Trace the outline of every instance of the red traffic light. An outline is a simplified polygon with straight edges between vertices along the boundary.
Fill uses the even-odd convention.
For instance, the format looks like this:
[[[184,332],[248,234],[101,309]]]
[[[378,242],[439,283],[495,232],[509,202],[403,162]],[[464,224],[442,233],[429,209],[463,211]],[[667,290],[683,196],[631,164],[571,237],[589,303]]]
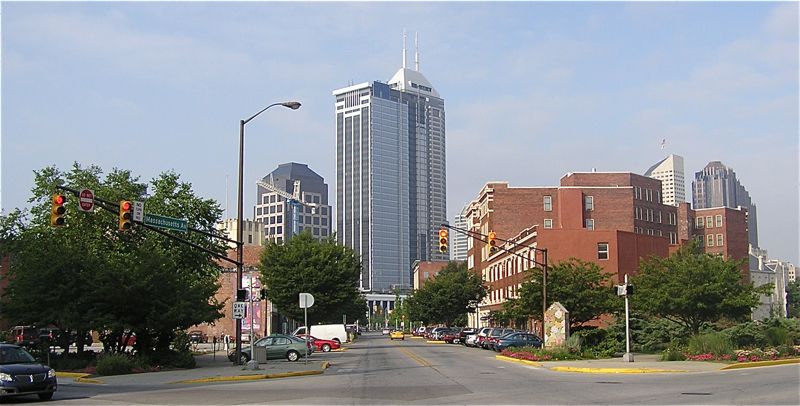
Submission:
[[[129,201],[124,201],[122,202],[121,203],[121,210],[128,211],[131,209],[131,202]]]
[[[66,200],[64,195],[58,194],[57,194],[53,196],[53,203],[57,205],[62,205],[64,204]]]

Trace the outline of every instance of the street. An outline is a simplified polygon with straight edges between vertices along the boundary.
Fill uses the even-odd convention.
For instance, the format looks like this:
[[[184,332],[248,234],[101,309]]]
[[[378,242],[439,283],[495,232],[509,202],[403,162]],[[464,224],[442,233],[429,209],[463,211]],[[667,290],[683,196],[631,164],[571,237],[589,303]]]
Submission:
[[[800,395],[797,390],[800,380],[798,364],[723,371],[663,374],[589,374],[556,372],[545,369],[497,360],[494,352],[445,344],[430,344],[420,339],[390,340],[387,336],[364,334],[344,352],[315,353],[313,357],[330,361],[332,366],[320,375],[240,382],[193,384],[159,384],[125,383],[124,377],[115,377],[114,383],[98,385],[76,383],[64,378],[52,404],[72,404],[93,405],[108,404],[165,405],[194,404],[199,405],[242,404],[594,404],[800,404]],[[9,399],[9,405],[35,401],[35,398]]]

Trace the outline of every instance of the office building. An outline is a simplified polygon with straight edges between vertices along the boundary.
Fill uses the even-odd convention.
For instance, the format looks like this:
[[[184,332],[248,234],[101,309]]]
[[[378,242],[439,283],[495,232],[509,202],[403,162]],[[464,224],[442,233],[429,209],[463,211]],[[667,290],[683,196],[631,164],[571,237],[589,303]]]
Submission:
[[[312,170],[305,164],[291,162],[282,164],[276,169],[257,182],[257,198],[254,210],[254,220],[264,224],[264,232],[266,239],[273,240],[279,243],[289,239],[293,235],[307,230],[316,239],[328,238],[331,233],[331,208],[328,202],[328,187],[323,178]]]
[[[448,255],[438,251],[437,233],[441,224],[446,223],[445,120],[444,101],[430,82],[419,71],[406,68],[404,48],[404,64],[387,83],[376,81],[358,84],[335,90],[336,154],[336,229],[338,242],[351,247],[362,259],[362,275],[358,283],[363,292],[386,293],[411,287],[411,266],[414,261],[448,260]]]
[[[684,162],[683,157],[672,154],[650,167],[643,175],[662,181],[662,199],[664,204],[676,206],[680,203],[684,202],[686,198],[685,192]]]
[[[451,230],[449,233],[450,254],[450,259],[453,260],[465,261],[467,257],[467,248],[468,238],[466,234],[457,230]],[[465,206],[462,211],[454,216],[454,227],[461,230],[466,230],[468,229],[467,225],[466,212],[469,206]]]
[[[694,210],[700,209],[722,207],[736,208],[741,207],[747,211],[747,230],[749,244],[758,248],[757,215],[756,205],[751,200],[749,193],[741,184],[732,168],[728,168],[719,161],[711,161],[702,171],[695,173],[695,179],[692,183],[693,205]]]

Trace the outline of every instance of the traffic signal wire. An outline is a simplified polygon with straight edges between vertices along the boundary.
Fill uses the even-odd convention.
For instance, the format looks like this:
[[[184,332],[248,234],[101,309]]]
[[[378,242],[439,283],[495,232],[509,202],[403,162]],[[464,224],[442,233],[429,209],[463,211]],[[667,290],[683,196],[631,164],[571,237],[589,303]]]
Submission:
[[[521,258],[531,262],[545,269],[547,268],[547,248],[541,248],[533,247],[517,243],[516,242],[495,237],[495,239],[504,243],[503,245],[493,247],[507,253]],[[476,239],[489,245],[489,236],[477,232],[459,228],[448,224],[442,223],[440,226],[460,233]],[[515,248],[522,248],[535,250],[543,253],[545,263],[538,262],[535,258],[532,259],[509,249],[505,247],[505,243],[511,244]]]
[[[178,237],[167,232],[139,221],[133,220],[131,221],[149,230],[154,231],[162,235],[200,250],[218,259],[232,263],[238,266],[243,264],[238,261],[229,258],[225,255],[219,254],[206,248],[185,239]],[[119,211],[119,205],[95,196],[94,195],[93,199],[96,205],[113,214],[118,215]],[[213,238],[218,238],[232,243],[240,244],[240,242],[216,235],[215,234],[196,229],[190,227],[188,230],[203,234]],[[67,191],[78,197],[80,193],[76,190],[65,186],[58,185],[56,188]]]

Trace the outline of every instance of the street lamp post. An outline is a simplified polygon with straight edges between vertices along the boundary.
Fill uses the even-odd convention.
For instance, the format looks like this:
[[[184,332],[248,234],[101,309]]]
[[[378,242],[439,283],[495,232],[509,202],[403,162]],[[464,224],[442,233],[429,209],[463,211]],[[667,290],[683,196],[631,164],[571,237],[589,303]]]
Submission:
[[[294,101],[288,102],[274,103],[269,105],[247,119],[240,121],[239,163],[238,198],[237,225],[237,291],[243,289],[243,232],[242,228],[243,216],[243,171],[244,149],[244,129],[246,124],[265,111],[272,107],[280,105],[295,110],[301,106],[301,103]],[[242,342],[241,338],[242,330],[242,323],[241,319],[236,322],[236,360],[237,364],[241,365],[241,358]],[[251,361],[253,361],[254,355],[252,347],[253,337],[250,337],[251,347]],[[248,368],[252,367],[252,363],[248,361]],[[258,364],[255,364],[256,369]]]

